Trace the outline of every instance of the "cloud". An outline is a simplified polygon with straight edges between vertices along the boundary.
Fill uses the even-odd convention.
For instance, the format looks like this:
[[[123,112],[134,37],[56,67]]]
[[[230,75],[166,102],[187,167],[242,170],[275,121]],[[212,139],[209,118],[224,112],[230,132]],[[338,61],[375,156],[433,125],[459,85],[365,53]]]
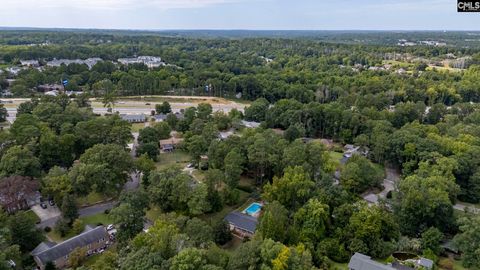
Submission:
[[[23,9],[26,7],[33,7],[41,9],[44,8],[59,8],[82,9],[94,9],[113,10],[126,9],[149,8],[164,9],[197,8],[211,5],[244,2],[247,0],[2,0],[1,3],[3,11],[11,10],[9,11]]]

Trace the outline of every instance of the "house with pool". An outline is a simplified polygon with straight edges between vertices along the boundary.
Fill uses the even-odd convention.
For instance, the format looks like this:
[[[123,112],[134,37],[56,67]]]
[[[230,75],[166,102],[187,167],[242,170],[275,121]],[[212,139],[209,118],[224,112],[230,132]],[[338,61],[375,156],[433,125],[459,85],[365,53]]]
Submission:
[[[231,231],[237,236],[243,238],[248,237],[252,237],[255,232],[256,228],[258,224],[258,219],[261,213],[262,208],[263,204],[258,202],[254,202],[242,211],[234,211],[229,214],[223,219],[228,222]]]

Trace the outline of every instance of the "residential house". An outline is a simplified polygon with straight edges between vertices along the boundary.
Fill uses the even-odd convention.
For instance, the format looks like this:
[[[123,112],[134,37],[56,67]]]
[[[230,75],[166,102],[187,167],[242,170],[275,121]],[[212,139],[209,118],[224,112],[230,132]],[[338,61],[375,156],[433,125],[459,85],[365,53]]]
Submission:
[[[163,140],[160,140],[160,142],[161,150],[164,152],[171,152],[181,144],[184,140],[183,138],[177,138],[173,136],[171,138]]]
[[[44,242],[37,246],[31,253],[36,263],[41,270],[45,269],[46,263],[52,262],[57,268],[62,269],[67,268],[69,264],[69,256],[76,248],[85,248],[87,255],[92,255],[105,249],[110,243],[110,238],[104,226],[100,226],[93,228],[87,226],[84,232],[61,243],[57,244],[50,242]]]
[[[38,67],[39,65],[39,61],[37,60],[20,60],[20,62],[22,66],[31,67]]]
[[[44,93],[52,91],[60,91],[64,90],[64,86],[60,84],[41,84],[43,85],[39,85],[36,87],[38,92],[44,92]]]
[[[355,253],[351,258],[347,268],[350,270],[394,270],[396,269],[391,266],[387,265],[377,262],[373,260],[369,256],[359,253]]]
[[[143,114],[121,114],[120,116],[122,119],[131,123],[142,123],[146,122],[146,116]]]
[[[161,122],[166,121],[167,117],[167,115],[165,114],[157,114],[153,116],[153,117],[156,123],[157,122]]]
[[[229,225],[232,232],[236,235],[240,237],[251,237],[254,235],[256,228],[258,224],[258,218],[242,213],[234,211],[227,215],[224,219]]]
[[[242,124],[247,128],[256,128],[260,127],[260,124],[262,124],[258,122],[248,121],[242,120]]]

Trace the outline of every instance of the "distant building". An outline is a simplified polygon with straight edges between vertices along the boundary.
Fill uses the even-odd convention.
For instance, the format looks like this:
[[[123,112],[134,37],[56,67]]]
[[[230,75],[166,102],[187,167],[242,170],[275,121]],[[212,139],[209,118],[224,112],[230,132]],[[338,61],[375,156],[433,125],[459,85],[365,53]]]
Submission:
[[[22,66],[31,67],[38,67],[39,65],[39,61],[37,60],[20,60],[20,62]]]
[[[100,58],[89,58],[84,60],[78,59],[72,59],[74,60],[68,59],[55,59],[51,61],[47,62],[47,66],[52,67],[60,67],[63,63],[63,65],[78,64],[83,64],[87,65],[90,70],[97,62],[104,61]]]
[[[38,92],[42,92],[57,91],[62,91],[64,88],[64,86],[60,84],[41,84],[43,85],[39,85],[36,87]]]
[[[252,121],[248,121],[242,120],[242,124],[247,128],[256,128],[260,127],[261,123]]]
[[[131,123],[144,123],[146,120],[146,116],[143,114],[121,114],[120,116],[122,119]]]
[[[116,61],[124,65],[139,64],[144,64],[149,68],[154,68],[166,65],[162,61],[161,57],[149,56],[138,56],[140,57],[132,58],[120,58]]]
[[[373,260],[369,256],[359,253],[355,253],[351,258],[347,268],[350,270],[394,270],[396,269],[391,266],[382,264]]]
[[[46,263],[52,262],[57,268],[62,269],[68,267],[69,261],[69,255],[77,248],[85,248],[87,255],[89,255],[101,252],[108,246],[110,237],[105,227],[99,226],[95,228],[91,228],[87,226],[84,232],[63,242],[58,244],[51,242],[44,242],[37,246],[31,253],[36,263],[41,270],[45,269]]]

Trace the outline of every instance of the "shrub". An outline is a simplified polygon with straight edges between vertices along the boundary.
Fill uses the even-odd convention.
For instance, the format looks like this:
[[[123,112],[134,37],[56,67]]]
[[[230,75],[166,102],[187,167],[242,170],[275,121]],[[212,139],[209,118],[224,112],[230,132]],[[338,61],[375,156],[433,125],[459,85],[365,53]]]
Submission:
[[[46,226],[44,229],[45,232],[47,233],[51,232],[52,229],[50,228],[52,227]]]

